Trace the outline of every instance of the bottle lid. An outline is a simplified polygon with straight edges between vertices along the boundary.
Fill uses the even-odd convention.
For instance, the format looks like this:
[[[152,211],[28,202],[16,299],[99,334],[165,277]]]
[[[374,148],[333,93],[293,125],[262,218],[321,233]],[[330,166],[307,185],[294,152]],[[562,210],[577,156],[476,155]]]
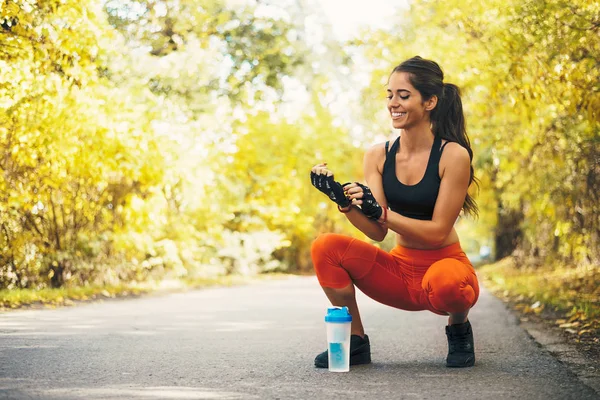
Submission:
[[[336,323],[344,323],[352,321],[352,316],[348,313],[348,308],[344,306],[345,307],[332,307],[327,309],[327,314],[325,317],[325,322]]]

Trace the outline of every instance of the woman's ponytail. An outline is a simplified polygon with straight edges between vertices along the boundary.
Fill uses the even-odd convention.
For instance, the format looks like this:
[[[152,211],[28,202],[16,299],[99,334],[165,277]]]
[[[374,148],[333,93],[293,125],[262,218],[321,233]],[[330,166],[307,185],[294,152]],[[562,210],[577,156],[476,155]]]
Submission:
[[[465,121],[459,87],[451,83],[444,83],[441,96],[438,100],[437,106],[432,111],[431,115],[432,127],[434,135],[449,141],[458,143],[467,150],[471,161],[470,170],[470,177],[469,186],[473,181],[478,186],[477,180],[474,176],[474,169],[472,165],[473,155],[469,138],[466,132]],[[467,194],[463,208],[465,212],[474,216],[478,216],[478,208],[473,198]]]
[[[433,131],[436,136],[440,136],[445,139],[458,142],[465,147],[469,147],[468,138],[463,134],[465,131],[465,122],[460,94],[460,90],[456,85],[449,83],[443,83],[442,95],[438,99],[437,106],[431,111],[431,119],[433,126]]]

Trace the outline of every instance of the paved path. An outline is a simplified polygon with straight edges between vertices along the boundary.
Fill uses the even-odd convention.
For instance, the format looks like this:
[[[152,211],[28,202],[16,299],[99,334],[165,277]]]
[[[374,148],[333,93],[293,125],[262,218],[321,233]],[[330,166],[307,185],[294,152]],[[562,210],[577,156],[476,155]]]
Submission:
[[[411,313],[385,307],[361,295],[359,300],[366,329],[371,338],[373,363],[366,366],[353,367],[349,373],[337,374],[312,367],[314,356],[325,348],[324,314],[327,302],[314,277],[294,278],[231,288],[219,288],[135,299],[114,300],[51,310],[27,310],[0,314],[0,399],[335,399],[600,399],[599,395],[581,382],[528,336],[500,301],[484,291],[471,316],[478,360],[474,369],[445,369],[446,341],[444,331],[445,318],[425,312]]]

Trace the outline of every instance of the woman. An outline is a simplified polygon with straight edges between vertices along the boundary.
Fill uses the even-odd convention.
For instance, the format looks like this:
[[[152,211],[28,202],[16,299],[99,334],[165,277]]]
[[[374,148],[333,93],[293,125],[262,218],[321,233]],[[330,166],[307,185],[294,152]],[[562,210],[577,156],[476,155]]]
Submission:
[[[370,344],[362,324],[355,296],[355,286],[378,302],[397,308],[411,311],[426,310],[449,317],[446,331],[449,347],[446,363],[448,367],[473,367],[475,360],[472,329],[467,314],[477,301],[479,289],[474,269],[462,249],[454,225],[461,211],[477,215],[477,206],[467,191],[473,181],[472,152],[466,132],[459,88],[443,81],[443,72],[437,63],[417,56],[398,65],[391,73],[388,84],[388,108],[394,128],[402,131],[394,143],[382,143],[369,148],[364,158],[364,174],[367,185],[352,183],[342,185],[334,180],[334,176],[325,163],[314,166],[310,174],[313,185],[332,199],[352,224],[373,240],[382,242],[389,230],[396,233],[396,246],[389,254],[375,246],[350,237],[336,234],[323,234],[314,241],[311,254],[318,279],[326,295],[334,306],[347,306],[353,318],[351,328],[351,365],[371,363]],[[315,366],[328,367],[327,350],[316,357]]]

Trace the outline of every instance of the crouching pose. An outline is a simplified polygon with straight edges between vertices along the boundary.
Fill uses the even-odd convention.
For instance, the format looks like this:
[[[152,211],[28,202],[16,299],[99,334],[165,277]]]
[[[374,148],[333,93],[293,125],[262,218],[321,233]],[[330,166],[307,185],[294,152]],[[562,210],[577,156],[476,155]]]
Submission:
[[[462,249],[454,225],[461,211],[477,215],[477,206],[468,193],[468,188],[473,181],[472,152],[466,132],[459,87],[443,81],[443,72],[437,63],[416,56],[395,67],[388,80],[388,107],[393,127],[401,131],[397,140],[375,145],[366,152],[364,159],[364,177],[367,185],[356,183],[341,184],[334,180],[334,174],[325,163],[314,166],[311,172],[312,185],[331,198],[352,224],[373,240],[382,241],[390,229],[396,234],[396,246],[388,253],[371,244],[344,235],[332,234],[320,235],[313,243],[311,253],[316,275],[326,295],[334,306],[347,306],[353,318],[351,326],[351,365],[371,363],[369,339],[363,328],[355,296],[356,287],[372,299],[395,308],[413,311],[426,310],[449,317],[445,328],[449,350],[446,361],[448,367],[473,367],[475,360],[472,329],[467,315],[478,299],[479,289],[475,271]],[[328,366],[327,351],[316,356],[315,365],[324,368]]]

